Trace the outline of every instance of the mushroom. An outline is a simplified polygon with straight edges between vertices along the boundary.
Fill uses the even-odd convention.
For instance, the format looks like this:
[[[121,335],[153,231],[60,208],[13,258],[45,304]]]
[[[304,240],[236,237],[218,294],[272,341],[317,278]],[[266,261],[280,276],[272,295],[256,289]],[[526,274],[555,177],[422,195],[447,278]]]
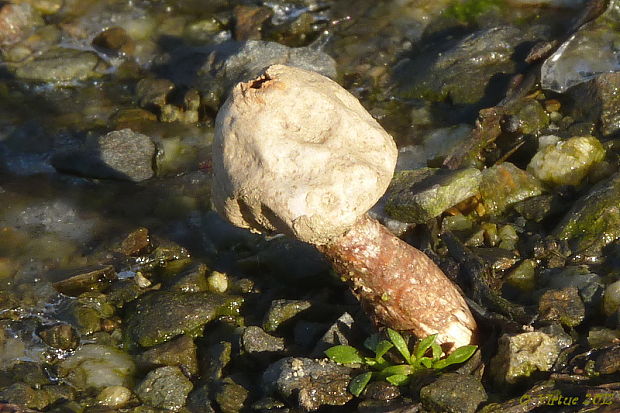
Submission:
[[[317,73],[282,65],[273,65],[256,79],[236,85],[217,115],[213,148],[214,181],[212,199],[215,209],[234,225],[263,233],[279,232],[314,245],[327,256],[376,324],[412,333],[419,337],[435,334],[447,351],[475,341],[476,324],[461,294],[430,258],[394,235],[366,213],[385,192],[393,176],[397,155],[394,141],[351,94],[335,82]]]

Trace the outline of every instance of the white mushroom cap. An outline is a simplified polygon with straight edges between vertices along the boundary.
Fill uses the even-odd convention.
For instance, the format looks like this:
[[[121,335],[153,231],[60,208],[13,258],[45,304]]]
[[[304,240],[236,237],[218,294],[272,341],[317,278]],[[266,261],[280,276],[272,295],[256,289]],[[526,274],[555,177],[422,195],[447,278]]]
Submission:
[[[350,229],[363,214],[372,207],[385,191],[392,177],[397,157],[397,150],[393,140],[351,94],[332,80],[316,73],[288,66],[275,65],[268,68],[263,75],[252,81],[237,84],[218,113],[213,151],[214,182],[212,197],[215,208],[233,224],[259,232],[274,231],[294,236],[303,241],[315,244],[325,244]]]

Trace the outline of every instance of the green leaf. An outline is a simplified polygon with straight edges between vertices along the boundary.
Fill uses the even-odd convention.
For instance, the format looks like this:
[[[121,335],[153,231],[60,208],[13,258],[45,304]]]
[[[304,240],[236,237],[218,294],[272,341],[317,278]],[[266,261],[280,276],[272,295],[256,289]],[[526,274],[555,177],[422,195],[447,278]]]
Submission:
[[[386,340],[381,340],[377,345],[375,351],[377,359],[381,357],[394,346],[393,344]]]
[[[325,353],[332,361],[339,363],[347,364],[356,363],[363,363],[364,361],[358,350],[353,347],[344,345],[337,345],[326,350]]]
[[[376,352],[376,350],[377,346],[380,341],[380,338],[378,334],[373,334],[367,338],[363,343],[366,348],[374,352]]]
[[[372,372],[368,372],[355,376],[349,384],[349,390],[354,396],[358,397],[362,392],[369,382],[372,376]]]
[[[437,334],[433,334],[421,340],[416,344],[414,352],[414,355],[416,359],[423,357],[428,349],[434,344],[437,336]]]
[[[461,363],[465,361],[471,357],[477,349],[477,345],[469,345],[458,348],[446,358],[438,361],[433,364],[434,369],[442,369],[448,366],[455,364]]]
[[[396,386],[400,386],[408,384],[410,380],[410,377],[406,375],[391,375],[393,376],[386,377],[386,381]]]
[[[423,365],[425,367],[430,369],[432,366],[432,360],[428,357],[423,357],[417,360],[421,363],[419,364]]]
[[[411,356],[406,342],[402,335],[388,327],[387,332],[389,337],[391,341],[401,354],[407,362],[411,362]]]
[[[413,373],[414,372],[414,368],[410,365],[403,364],[403,365],[390,366],[383,369],[380,373],[383,377],[387,377],[393,375],[408,375]]]
[[[438,343],[433,343],[431,347],[432,351],[432,359],[435,360],[439,360],[441,357],[443,353],[443,352],[441,348]]]

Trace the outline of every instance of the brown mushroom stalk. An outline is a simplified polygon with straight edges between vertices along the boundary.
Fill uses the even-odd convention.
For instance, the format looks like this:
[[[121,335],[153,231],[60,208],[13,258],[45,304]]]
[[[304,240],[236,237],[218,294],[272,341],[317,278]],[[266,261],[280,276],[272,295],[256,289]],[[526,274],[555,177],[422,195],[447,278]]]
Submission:
[[[398,152],[393,140],[352,95],[333,81],[316,73],[280,65],[270,66],[258,79],[236,85],[218,113],[213,151],[214,182],[212,197],[215,208],[233,224],[261,233],[280,232],[316,246],[327,256],[361,302],[365,310],[377,324],[412,333],[421,338],[434,333],[447,350],[472,343],[475,339],[476,324],[460,292],[435,264],[424,254],[398,238],[366,214],[386,190],[392,177]]]

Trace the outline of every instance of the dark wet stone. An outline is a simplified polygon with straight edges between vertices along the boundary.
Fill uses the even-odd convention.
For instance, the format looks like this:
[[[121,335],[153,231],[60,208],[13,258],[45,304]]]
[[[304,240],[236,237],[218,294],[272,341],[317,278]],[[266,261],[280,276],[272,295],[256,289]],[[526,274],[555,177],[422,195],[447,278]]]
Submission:
[[[243,332],[241,338],[242,345],[245,351],[251,354],[261,355],[259,353],[266,353],[271,354],[281,352],[285,350],[284,339],[267,334],[264,330],[256,326],[248,326]]]
[[[329,270],[330,266],[324,258],[322,254],[312,245],[286,237],[279,237],[269,241],[256,255],[237,261],[238,265],[242,268],[247,269],[267,269],[286,280],[295,279],[306,279],[318,276],[322,273]]]
[[[121,243],[120,248],[119,247],[120,252],[128,256],[135,256],[150,252],[149,251],[152,247],[148,229],[146,228],[138,228],[130,233]]]
[[[614,347],[603,349],[603,353],[596,357],[595,368],[600,374],[604,374],[606,375],[615,373],[620,372],[620,346],[614,346]]]
[[[114,56],[121,55],[131,55],[135,49],[135,44],[133,40],[122,27],[112,27],[105,30],[95,37],[92,42],[93,46],[103,52]]]
[[[162,72],[178,86],[182,85],[199,91],[207,104],[217,110],[220,100],[234,84],[254,78],[270,65],[281,64],[293,66],[320,73],[331,78],[335,78],[337,74],[335,61],[327,54],[307,47],[291,48],[278,43],[254,40],[244,42],[228,41],[212,47],[201,47],[179,50],[162,69]]]
[[[144,347],[150,347],[169,340],[174,337],[181,334],[199,334],[206,323],[221,315],[236,315],[242,300],[241,298],[212,293],[183,293],[162,291],[160,292],[152,292],[139,298],[132,304],[132,308],[126,314],[125,334],[128,341],[133,344],[137,344]]]
[[[169,342],[163,343],[152,348],[138,355],[135,359],[137,364],[140,368],[149,369],[162,366],[178,366],[186,372],[193,375],[198,374],[197,349],[194,341],[190,336],[182,335],[177,338]]]
[[[417,170],[397,172],[386,194],[386,203],[385,210],[392,217],[404,222],[423,223],[439,215],[451,207],[475,194],[482,179],[481,173],[478,169],[472,168],[457,170],[435,170],[428,168]]]
[[[570,89],[567,93],[573,100],[571,107],[571,114],[577,119],[585,119],[600,122],[600,127],[601,133],[605,136],[610,136],[620,131],[620,95],[618,91],[620,88],[620,73],[603,73],[594,79]]]
[[[112,316],[115,310],[113,306],[108,301],[106,295],[93,292],[88,292],[80,295],[77,299],[73,300],[64,301],[57,307],[56,314],[57,319],[68,323],[75,327],[80,334],[87,335],[101,330],[102,326],[102,320]]]
[[[194,267],[187,271],[178,278],[174,282],[170,288],[172,291],[189,292],[203,292],[209,290],[206,274],[209,268],[204,264],[199,264],[198,266]]]
[[[119,280],[113,284],[107,293],[108,299],[111,304],[117,307],[123,307],[125,304],[134,300],[146,292],[148,291],[140,286],[136,283],[134,275],[134,279],[129,279]]]
[[[203,385],[194,389],[188,396],[186,406],[191,413],[216,413],[212,406],[212,398],[210,394],[210,390],[208,385]]]
[[[206,377],[213,381],[216,381],[222,378],[222,373],[224,369],[230,361],[231,358],[232,344],[226,341],[222,341],[222,342],[209,346],[207,350],[207,357],[208,365],[206,369]]]
[[[153,407],[177,411],[184,406],[188,395],[193,387],[191,381],[183,375],[182,371],[177,367],[168,366],[159,368],[149,372],[142,382],[136,387],[135,392],[142,402]]]
[[[523,291],[532,291],[536,285],[536,260],[526,259],[520,263],[507,275],[506,280],[507,283]]]
[[[503,89],[510,74],[515,73],[519,66],[515,58],[515,49],[520,45],[545,36],[535,31],[525,34],[515,27],[501,26],[478,31],[461,39],[449,41],[442,38],[440,42],[426,42],[422,50],[413,57],[400,64],[395,71],[402,96],[435,101],[442,101],[448,97],[453,104],[468,104],[480,102],[485,98],[487,102],[493,103],[503,96]],[[495,91],[495,96],[485,96],[492,86]],[[503,77],[505,82],[491,83],[492,78],[499,79]]]
[[[257,40],[261,40],[261,27],[264,22],[271,17],[272,11],[267,7],[262,7],[250,5],[238,5],[233,10],[235,21],[234,35],[236,41]]]
[[[74,350],[79,344],[79,337],[76,330],[71,326],[67,324],[58,324],[51,326],[47,326],[41,329],[38,334],[45,343],[51,347],[63,350]]]
[[[295,344],[301,347],[307,351],[311,350],[328,327],[328,324],[324,323],[301,320],[297,322],[296,321],[293,333]],[[314,351],[313,350],[309,357],[315,357]],[[323,357],[323,353],[320,353],[320,355],[316,357]]]
[[[527,332],[511,336],[506,334],[499,339],[498,351],[495,357],[491,360],[490,369],[490,373],[497,384],[513,384],[521,381],[538,371],[546,372],[551,369],[560,352],[560,347],[557,338],[551,336],[540,332]]]
[[[317,358],[321,358],[325,356],[324,351],[333,346],[338,345],[351,345],[350,341],[353,337],[353,328],[355,320],[353,318],[350,314],[345,312],[329,327],[316,343],[311,353],[311,356]]]
[[[43,367],[40,363],[30,362],[17,362],[10,371],[15,381],[21,381],[35,388],[51,383],[47,373],[44,371]]]
[[[549,290],[542,295],[539,301],[539,316],[541,321],[558,321],[562,324],[569,327],[575,327],[583,322],[585,315],[585,306],[579,295],[578,289],[574,287],[570,287],[560,290]]]
[[[453,373],[447,373],[442,375],[434,382],[422,388],[420,392],[420,397],[424,406],[433,412],[458,413],[475,413],[479,404],[487,400],[487,395],[482,385],[479,380],[472,376]]]
[[[416,413],[420,412],[421,407],[421,403],[414,403],[410,400],[398,398],[393,400],[386,401],[370,400],[364,400],[359,403],[357,407],[357,413]]]
[[[118,130],[99,137],[89,137],[81,148],[58,153],[52,158],[52,164],[58,171],[72,173],[90,178],[107,179],[113,179],[137,182],[149,179],[154,176],[154,164],[156,147],[150,137],[134,132],[129,129]]]
[[[511,118],[506,120],[507,124],[511,125],[509,132],[525,134],[534,134],[548,126],[549,122],[549,117],[547,113],[540,103],[536,100],[530,99],[523,99],[509,107],[508,114]]]
[[[541,195],[544,189],[542,184],[534,177],[530,174],[520,169],[508,162],[505,162],[487,169],[482,172],[482,181],[480,185],[480,192],[484,206],[490,215],[500,215],[504,212],[511,206],[516,203],[531,197]]]
[[[242,411],[247,402],[249,395],[249,391],[229,378],[226,378],[217,384],[214,393],[214,398],[222,413],[236,413]]]
[[[28,34],[35,28],[43,24],[43,20],[37,11],[33,9],[31,5],[27,3],[13,4],[7,2],[0,4],[0,46],[6,46],[17,42]]]
[[[302,300],[274,300],[266,314],[263,323],[263,329],[268,333],[276,331],[280,325],[292,319],[300,313],[311,308],[312,304],[308,301]]]
[[[187,260],[190,256],[189,252],[181,246],[169,240],[157,240],[157,246],[149,255],[142,258],[142,269],[145,271],[152,271],[156,269],[165,269],[170,265],[175,266],[173,273],[174,274],[183,269],[185,263],[189,263],[189,260]],[[175,264],[181,264],[181,268],[176,268]]]
[[[472,247],[471,252],[480,257],[486,263],[495,270],[502,271],[510,268],[518,261],[519,257],[514,252],[501,248],[480,248]]]
[[[17,382],[6,388],[0,392],[0,399],[8,402],[9,403],[36,410],[41,410],[47,407],[52,401],[47,393],[43,390],[36,390],[22,382]]]
[[[116,277],[116,272],[112,266],[108,265],[104,266],[99,266],[83,268],[78,270],[72,271],[75,275],[67,274],[68,277],[53,284],[54,288],[59,292],[71,296],[77,296],[85,292],[91,291],[100,292],[105,290]]]
[[[375,381],[368,384],[364,391],[364,397],[370,399],[386,401],[394,399],[400,396],[401,393],[398,387],[384,381]]]
[[[136,86],[136,94],[140,106],[149,109],[160,108],[167,103],[167,96],[174,90],[175,86],[173,82],[167,79],[159,79],[161,78],[154,79],[146,78],[139,81]]]
[[[63,82],[81,80],[100,75],[96,72],[96,68],[100,62],[99,57],[93,52],[59,47],[47,51],[34,59],[24,63],[17,67],[15,74],[17,78],[28,80],[42,81],[47,82]]]
[[[263,374],[262,381],[263,388],[266,394],[278,394],[305,410],[310,411],[316,410],[325,405],[337,406],[346,404],[353,396],[348,392],[347,387],[351,378],[352,369],[325,360],[319,361],[303,358],[288,357],[271,364]]]
[[[544,194],[542,195],[528,198],[514,204],[514,209],[526,219],[536,222],[540,222],[553,212],[557,212],[560,206],[552,194]]]
[[[601,249],[614,240],[620,238],[620,174],[616,174],[610,178],[596,185],[576,202],[553,231],[553,235],[568,242],[572,248],[575,260],[583,260],[601,256]]]

